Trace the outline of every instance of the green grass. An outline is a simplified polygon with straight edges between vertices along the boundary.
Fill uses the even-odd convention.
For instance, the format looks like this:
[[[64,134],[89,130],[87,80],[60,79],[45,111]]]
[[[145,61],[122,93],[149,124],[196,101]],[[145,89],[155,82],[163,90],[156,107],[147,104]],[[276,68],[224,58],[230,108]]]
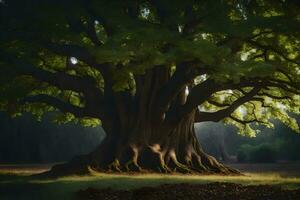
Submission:
[[[282,177],[278,174],[274,173],[262,173],[258,174],[252,173],[245,176],[219,176],[211,175],[207,176],[189,175],[162,175],[156,174],[134,175],[120,175],[95,173],[90,176],[72,176],[56,179],[40,180],[32,178],[29,173],[16,172],[10,173],[7,171],[0,171],[0,199],[28,199],[33,200],[37,199],[41,200],[64,199],[74,199],[74,192],[89,187],[103,188],[110,187],[116,189],[132,189],[145,186],[154,186],[164,184],[184,183],[197,184],[201,184],[213,182],[227,182],[238,183],[247,185],[256,184],[254,185],[262,184],[279,185],[289,189],[293,189],[300,188],[300,177],[296,178],[291,177],[287,178]]]

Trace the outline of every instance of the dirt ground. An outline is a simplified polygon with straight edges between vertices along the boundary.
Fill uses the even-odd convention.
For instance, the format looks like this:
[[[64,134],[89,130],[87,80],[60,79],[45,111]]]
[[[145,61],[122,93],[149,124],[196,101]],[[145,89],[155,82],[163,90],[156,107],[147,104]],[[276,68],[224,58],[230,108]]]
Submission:
[[[133,190],[123,190],[102,189],[89,188],[85,190],[81,190],[77,192],[78,198],[82,200],[300,200],[300,189],[296,190],[285,190],[279,187],[266,185],[248,186],[243,186],[239,184],[229,183],[211,183],[209,184],[200,184],[196,185],[190,184],[180,184],[164,185],[156,187],[145,187]]]

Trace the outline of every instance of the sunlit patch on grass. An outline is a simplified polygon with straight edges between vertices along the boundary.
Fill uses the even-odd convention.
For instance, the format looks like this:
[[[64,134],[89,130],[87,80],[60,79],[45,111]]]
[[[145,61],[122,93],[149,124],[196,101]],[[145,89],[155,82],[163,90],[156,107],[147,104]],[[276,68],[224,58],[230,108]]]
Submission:
[[[198,184],[202,184],[214,182],[226,182],[243,184],[248,185],[257,185],[261,184],[276,185],[281,185],[289,188],[289,185],[293,185],[293,189],[297,184],[300,189],[300,178],[282,177],[278,174],[274,173],[264,174],[260,174],[248,173],[243,176],[230,176],[208,175],[166,175],[154,174],[132,175],[105,174],[99,173],[94,173],[93,175],[87,176],[72,176],[64,177],[56,179],[42,180],[32,180],[31,183],[39,183],[43,184],[50,183],[64,183],[68,182],[69,184],[76,183],[92,184],[98,187],[112,187],[118,189],[131,189],[146,186],[153,186],[163,184],[183,183]]]
[[[17,194],[24,199],[33,199],[37,197],[40,199],[72,199],[75,192],[79,190],[86,189],[89,187],[98,188],[105,188],[109,187],[115,189],[128,190],[148,186],[155,186],[165,184],[187,183],[192,184],[203,184],[215,182],[225,182],[242,184],[247,185],[278,185],[288,189],[300,189],[300,177],[283,177],[278,173],[247,173],[243,176],[231,176],[209,175],[177,175],[155,174],[106,174],[93,171],[91,175],[87,176],[69,176],[56,179],[38,179],[31,177],[28,171],[23,172],[0,170],[0,187],[3,191],[0,192],[0,199],[8,196],[10,191]]]

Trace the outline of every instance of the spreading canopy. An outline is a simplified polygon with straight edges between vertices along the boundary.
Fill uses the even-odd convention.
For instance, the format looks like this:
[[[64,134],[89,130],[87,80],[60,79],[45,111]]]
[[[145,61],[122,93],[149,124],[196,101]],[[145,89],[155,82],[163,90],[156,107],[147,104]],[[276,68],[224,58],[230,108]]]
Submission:
[[[23,112],[31,112],[37,116],[58,109],[64,114],[57,117],[58,121],[78,120],[84,124],[91,125],[111,117],[113,108],[117,105],[135,101],[142,91],[138,86],[139,76],[157,68],[170,68],[169,80],[162,84],[154,102],[157,108],[153,117],[160,119],[167,124],[179,123],[180,119],[192,110],[198,107],[197,121],[223,121],[237,126],[241,133],[255,135],[254,122],[272,127],[271,119],[277,119],[299,132],[297,122],[291,113],[299,114],[300,102],[300,4],[295,0],[274,1],[270,0],[218,0],[214,1],[194,0],[113,0],[80,0],[76,1],[66,0],[44,0],[40,1],[30,0],[23,1],[9,0],[0,2],[0,109],[17,115]],[[171,109],[170,104],[176,95],[185,87],[188,94],[185,104]]]

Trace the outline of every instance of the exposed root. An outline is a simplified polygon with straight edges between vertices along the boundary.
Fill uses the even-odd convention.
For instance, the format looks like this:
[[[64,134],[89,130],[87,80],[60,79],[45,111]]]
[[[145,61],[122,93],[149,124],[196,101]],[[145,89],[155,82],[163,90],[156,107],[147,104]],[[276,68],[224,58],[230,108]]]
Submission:
[[[123,172],[127,173],[129,172],[144,173],[148,172],[167,173],[200,174],[212,174],[235,175],[242,175],[239,171],[231,168],[220,163],[213,157],[201,152],[197,154],[195,150],[191,153],[188,151],[184,157],[184,160],[179,160],[176,153],[174,149],[166,151],[158,151],[158,148],[150,148],[151,152],[147,151],[147,155],[143,155],[142,151],[133,150],[134,153],[130,156],[128,161],[124,162],[120,162],[120,157],[119,159],[115,159],[110,163],[106,165],[100,165],[103,167],[99,167],[99,165],[92,165],[98,162],[88,162],[87,157],[78,157],[74,159],[69,163],[57,165],[55,166],[49,171],[39,175],[39,177],[54,178],[59,176],[74,175],[79,175],[90,174],[91,170],[103,172],[115,172],[119,173]],[[153,165],[149,165],[150,162],[144,163],[145,160],[149,161],[154,160]]]
[[[189,166],[195,171],[201,173],[207,172],[211,173],[211,172],[208,168],[203,165],[201,161],[201,157],[197,154],[194,154],[192,158],[189,158],[189,160],[187,160],[188,166]]]
[[[108,169],[109,171],[113,171],[122,172],[120,163],[118,159],[115,159],[112,163],[108,165]]]
[[[127,172],[133,171],[134,172],[143,172],[143,170],[138,164],[138,163],[133,160],[128,160],[130,161],[126,162],[124,166]]]
[[[171,160],[174,164],[175,166],[173,170],[174,172],[185,173],[192,173],[193,170],[187,165],[180,163],[177,158],[176,154],[174,150],[171,150],[169,153],[169,155],[171,159]]]
[[[74,158],[69,162],[61,164],[55,165],[51,168],[51,170],[38,174],[33,175],[33,177],[42,178],[54,178],[66,176],[75,175],[86,175],[91,173],[90,168],[91,168],[88,162],[87,161],[87,157],[86,155],[82,155]]]
[[[204,153],[195,137],[191,137],[189,142],[172,143],[168,142],[162,145],[161,144],[145,145],[144,146],[140,145],[129,144],[117,147],[118,151],[113,152],[105,151],[107,154],[101,154],[101,152],[92,153],[89,155],[76,157],[71,162],[55,166],[48,172],[41,174],[44,176],[49,177],[53,177],[71,175],[80,175],[89,174],[91,170],[88,169],[90,168],[95,171],[104,172],[115,172],[119,173],[138,172],[144,173],[148,172],[157,173],[177,173],[190,174],[194,173],[199,174],[212,174],[235,175],[242,175],[239,171],[231,168],[220,163],[213,157]],[[111,151],[111,146],[109,146]]]

